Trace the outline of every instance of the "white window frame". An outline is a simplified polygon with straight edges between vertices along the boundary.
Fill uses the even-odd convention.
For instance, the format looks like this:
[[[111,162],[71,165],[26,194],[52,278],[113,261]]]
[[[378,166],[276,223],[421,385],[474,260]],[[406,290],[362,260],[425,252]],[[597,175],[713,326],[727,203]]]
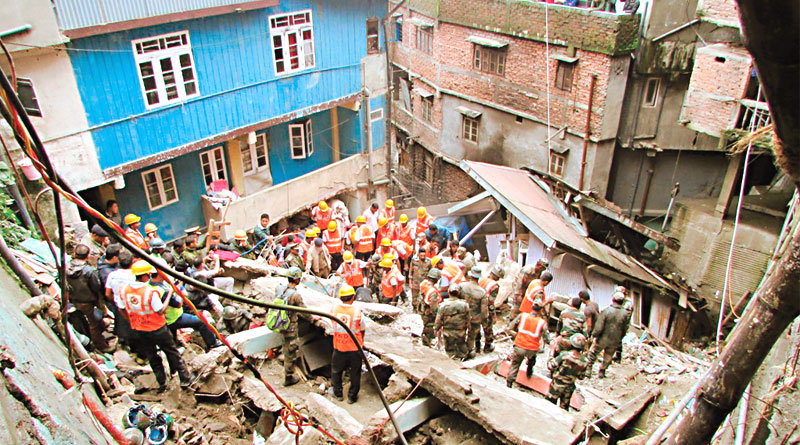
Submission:
[[[203,152],[199,153],[201,164],[201,173],[206,188],[210,187],[213,182],[224,180],[227,182],[227,175],[224,152],[222,146],[219,146]],[[206,179],[206,174],[204,170],[206,165],[209,165],[212,181],[208,182]],[[221,169],[216,163],[217,159],[221,161]]]
[[[370,121],[373,122],[379,121],[383,120],[384,117],[383,112],[383,108],[381,107],[370,111]]]
[[[315,45],[312,13],[311,9],[302,10],[288,13],[269,15],[270,40],[272,47],[272,55],[274,71],[276,76],[283,76],[316,67]],[[292,68],[289,60],[286,56],[289,51],[288,38],[292,35],[296,37],[297,67]],[[276,57],[280,50],[281,58]],[[282,69],[278,69],[282,62]]]
[[[642,106],[646,108],[653,108],[657,106],[660,96],[661,79],[657,77],[647,78],[645,85],[644,94],[642,98]],[[651,85],[653,85],[653,94],[651,100],[648,100],[648,94],[651,89]]]
[[[181,102],[200,95],[199,84],[188,31],[181,31],[131,41],[136,69],[146,109],[152,109],[175,103]],[[165,73],[160,62],[169,59],[172,70],[175,91],[178,95],[173,98],[168,98],[168,94]],[[148,64],[152,67],[152,76],[143,76],[141,64]],[[155,84],[155,89],[147,89],[145,78],[153,77]],[[150,92],[155,92],[158,100],[154,103],[149,103],[148,96]],[[182,56],[188,56],[188,66],[181,65]],[[187,93],[187,85],[193,85],[194,93]],[[191,80],[184,77],[188,74],[192,75]]]
[[[269,161],[268,157],[269,145],[269,138],[267,132],[256,133],[255,143],[243,145],[241,148],[242,170],[245,175],[251,175],[265,170],[269,168]],[[259,145],[263,150],[264,165],[259,165],[258,160],[261,156],[259,153]],[[251,169],[246,169],[244,162],[246,158],[250,160]]]
[[[292,159],[305,159],[310,157],[314,153],[313,140],[313,131],[311,119],[308,119],[302,123],[290,124],[288,129],[289,133],[290,153]],[[300,131],[300,136],[299,145],[295,144],[293,132],[296,128]],[[296,154],[296,148],[300,149],[301,154]]]
[[[462,138],[466,141],[474,143],[478,143],[480,133],[479,129],[480,119],[478,118],[473,118],[462,114]],[[473,136],[473,130],[472,132],[473,122],[474,124],[474,139]]]
[[[168,164],[144,171],[141,173],[142,183],[150,211],[159,209],[171,204],[179,201],[179,195],[175,176],[171,164]],[[147,184],[146,176],[151,173],[155,174],[159,198],[161,199],[161,204],[154,206],[151,205],[150,193]],[[164,184],[164,179],[161,172],[166,169],[170,172],[169,181],[171,181],[175,196],[174,199],[168,201],[166,198],[166,190]]]
[[[549,156],[548,171],[550,175],[559,178],[563,178],[566,165],[566,156],[553,151],[551,151]]]
[[[429,97],[421,96],[421,115],[423,120],[427,122],[432,122],[434,105],[434,96],[427,96]]]

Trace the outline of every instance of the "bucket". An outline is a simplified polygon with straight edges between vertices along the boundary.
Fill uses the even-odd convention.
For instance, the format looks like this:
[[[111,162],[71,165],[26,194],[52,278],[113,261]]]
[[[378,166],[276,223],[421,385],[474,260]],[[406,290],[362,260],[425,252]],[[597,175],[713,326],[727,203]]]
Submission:
[[[30,181],[37,181],[41,179],[41,175],[37,169],[33,165],[32,161],[27,157],[20,160],[17,164],[26,178]]]

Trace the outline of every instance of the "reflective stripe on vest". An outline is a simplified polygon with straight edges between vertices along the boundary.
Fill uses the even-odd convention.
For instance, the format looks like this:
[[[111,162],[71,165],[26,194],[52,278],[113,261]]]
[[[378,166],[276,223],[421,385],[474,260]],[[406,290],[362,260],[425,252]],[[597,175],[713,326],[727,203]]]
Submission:
[[[397,252],[399,257],[404,260],[410,257],[412,252],[411,251],[411,246],[404,241],[400,240],[394,240],[392,244],[393,249]]]
[[[417,234],[425,232],[433,221],[433,219],[430,214],[426,214],[423,218],[418,218],[416,225],[416,232]]]
[[[342,251],[344,242],[341,228],[337,225],[336,231],[332,232],[326,229],[323,233],[323,239],[328,249],[329,253],[333,254],[335,253],[339,253]]]
[[[123,287],[121,294],[130,322],[131,328],[138,331],[148,332],[157,330],[166,324],[166,320],[164,315],[156,313],[152,308],[152,298],[157,297],[159,294],[157,290],[146,284],[131,283]]]
[[[414,236],[413,231],[413,226],[407,223],[404,228],[401,224],[396,226],[395,225],[396,239],[401,240],[410,245],[412,245]]]
[[[396,240],[396,235],[393,223],[387,223],[386,225],[378,229],[376,237],[377,242],[380,243],[384,238],[388,238],[392,241]]]
[[[385,274],[381,281],[382,295],[387,298],[396,298],[401,291],[403,286],[404,278],[400,272],[396,267],[393,267],[389,273]],[[395,278],[397,282],[397,287],[391,285],[390,282],[391,278]]]
[[[515,339],[514,345],[523,349],[535,351],[538,351],[540,347],[540,338],[546,322],[537,316],[534,316],[528,313],[520,313],[520,321],[517,335]]]
[[[496,281],[488,277],[483,277],[479,279],[478,284],[486,291],[487,297],[489,301],[493,306],[494,302],[494,298],[491,295],[493,291],[498,290],[499,293],[499,283]]]
[[[150,249],[148,245],[144,238],[138,231],[131,228],[127,228],[125,232],[126,236],[131,239],[134,244],[141,249],[146,250]]]
[[[385,207],[380,210],[380,211],[378,215],[378,218],[383,217],[387,219],[387,221],[393,221],[395,218],[395,210],[393,207],[388,209]]]
[[[312,212],[312,216],[315,220],[317,224],[317,227],[324,231],[327,230],[328,225],[332,218],[332,214],[333,210],[329,207],[327,212],[323,212],[317,205]]]
[[[361,236],[356,246],[356,251],[360,253],[370,252],[374,250],[374,246],[373,242],[375,235],[371,227],[367,224],[365,224],[357,228],[357,233]]]
[[[342,270],[342,275],[344,275],[346,283],[353,287],[360,287],[364,285],[364,278],[362,269],[360,268],[357,260],[354,260],[349,263],[344,261],[341,266]]]
[[[455,264],[450,262],[446,262],[441,272],[442,276],[445,276],[450,284],[458,284],[464,280],[464,275],[461,269]]]
[[[442,298],[440,293],[427,279],[421,283],[420,287],[420,291],[423,295],[425,304],[429,306],[431,305],[431,297],[435,296],[438,303],[442,303]]]
[[[363,345],[363,333],[361,332],[362,320],[361,310],[352,306],[347,304],[339,303],[333,309],[332,314],[338,319],[345,323],[354,333],[360,345]],[[333,345],[335,350],[343,352],[357,351],[358,348],[342,326],[335,322],[333,323],[334,331]]]
[[[520,311],[530,314],[533,310],[534,296],[540,289],[542,293],[541,301],[543,302],[545,298],[544,287],[540,280],[536,279],[531,282],[526,290],[524,298],[520,306]]]

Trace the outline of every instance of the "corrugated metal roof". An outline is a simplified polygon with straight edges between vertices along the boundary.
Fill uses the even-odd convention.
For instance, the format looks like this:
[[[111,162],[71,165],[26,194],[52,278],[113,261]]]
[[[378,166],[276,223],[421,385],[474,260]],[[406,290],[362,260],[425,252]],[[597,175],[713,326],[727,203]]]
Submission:
[[[460,167],[466,172],[491,194],[494,198],[510,212],[547,247],[566,249],[574,254],[611,271],[622,274],[637,281],[658,287],[675,290],[669,283],[633,258],[588,237],[579,222],[569,216],[558,201],[554,198],[526,171],[508,167],[472,161],[461,161]]]

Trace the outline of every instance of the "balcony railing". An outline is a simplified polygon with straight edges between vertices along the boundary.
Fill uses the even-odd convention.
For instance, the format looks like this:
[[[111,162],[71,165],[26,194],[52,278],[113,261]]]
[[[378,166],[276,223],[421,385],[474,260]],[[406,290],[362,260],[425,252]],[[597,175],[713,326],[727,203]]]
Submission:
[[[739,115],[735,128],[747,131],[755,131],[768,125],[771,123],[771,115],[767,103],[748,99],[743,99],[739,101],[741,105]]]

